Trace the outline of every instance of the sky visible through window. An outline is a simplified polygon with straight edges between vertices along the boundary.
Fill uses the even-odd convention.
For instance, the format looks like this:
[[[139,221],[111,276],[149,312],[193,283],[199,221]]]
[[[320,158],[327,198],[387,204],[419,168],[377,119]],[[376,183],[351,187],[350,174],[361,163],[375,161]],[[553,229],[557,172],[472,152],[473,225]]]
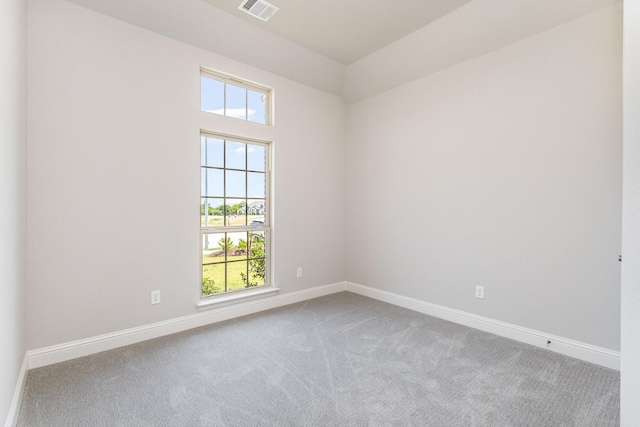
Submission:
[[[202,75],[201,78],[201,110],[204,111],[259,123],[266,124],[265,94],[263,93],[221,81]]]
[[[201,150],[202,165],[210,167],[202,170],[202,182],[203,196],[212,197],[222,197],[226,194],[227,198],[265,198],[265,161],[266,155],[264,146],[231,141],[226,140],[226,148],[224,140],[207,137],[202,137]],[[227,169],[238,169],[236,170],[223,170],[225,160]],[[226,174],[226,180],[223,174]]]

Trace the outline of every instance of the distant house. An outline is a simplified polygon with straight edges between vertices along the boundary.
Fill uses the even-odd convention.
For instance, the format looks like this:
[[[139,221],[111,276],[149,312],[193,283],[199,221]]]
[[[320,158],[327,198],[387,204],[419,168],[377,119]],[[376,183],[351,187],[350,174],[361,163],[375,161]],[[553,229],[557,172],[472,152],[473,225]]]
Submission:
[[[250,215],[264,215],[266,210],[265,203],[264,201],[253,201],[255,202],[250,202],[248,205],[247,214]],[[245,208],[244,206],[240,208],[239,208],[237,212],[237,213],[241,215],[245,214]]]

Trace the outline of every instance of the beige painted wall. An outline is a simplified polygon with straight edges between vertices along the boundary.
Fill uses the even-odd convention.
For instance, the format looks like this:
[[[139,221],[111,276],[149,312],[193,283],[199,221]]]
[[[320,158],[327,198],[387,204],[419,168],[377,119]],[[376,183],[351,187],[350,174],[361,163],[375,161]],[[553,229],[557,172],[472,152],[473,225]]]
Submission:
[[[615,350],[619,349],[621,156],[621,7],[614,6],[380,95],[346,107],[340,98],[61,1],[30,1],[30,103],[28,281],[28,348],[37,348],[195,313],[197,297],[197,240],[198,132],[200,128],[274,140],[275,284],[287,292],[348,279],[352,281]],[[198,69],[201,64],[275,87],[276,127],[270,128],[198,112]],[[149,306],[149,291],[162,289],[163,304]],[[472,296],[475,285],[485,285],[486,297],[482,302]],[[294,279],[297,266],[304,267],[305,279]]]
[[[196,49],[60,1],[30,0],[30,80],[28,348],[35,348],[194,313],[197,296],[197,226],[190,222],[197,218],[197,135],[200,128],[243,134],[256,132],[275,141],[276,222],[276,284],[286,292],[347,279],[353,281],[613,349],[618,349],[619,267],[615,259],[620,246],[620,94],[620,7],[610,8],[349,107],[346,126],[344,105],[338,98],[211,53]],[[25,174],[25,0],[10,0],[0,4],[0,86],[7,95],[0,98],[0,198],[1,260],[0,312],[3,344],[0,354],[0,418],[9,407],[24,348],[23,318]],[[625,202],[622,332],[622,426],[632,426],[639,418],[638,325],[637,216],[638,158],[636,53],[640,15],[636,2],[625,2]],[[197,68],[202,64],[276,87],[276,126],[273,130],[197,113]],[[349,129],[348,203],[343,186],[346,174],[344,127]],[[163,290],[163,304],[151,307],[148,302],[150,289]],[[484,302],[472,298],[475,284],[487,287]],[[294,279],[297,265],[305,268],[305,280]],[[347,274],[345,260],[346,233],[349,240]]]
[[[349,65],[345,70],[342,94],[349,103],[388,91],[414,80],[488,53],[580,17],[620,2],[620,0],[546,0],[524,1],[502,0],[473,0],[452,12],[408,35]]]
[[[344,217],[345,189],[345,105],[340,98],[59,0],[32,0],[29,11],[29,209],[27,315],[28,347],[32,349],[84,338],[195,313],[199,295],[199,129],[257,137],[274,141],[274,283],[284,293],[345,280],[346,232]],[[275,124],[274,128],[199,112],[199,66],[212,68],[275,88]],[[150,306],[150,290],[162,290],[162,304]],[[304,278],[296,279],[296,267],[304,267]]]
[[[621,215],[621,117],[621,8],[619,4],[539,34],[496,51],[349,106],[348,115],[348,280],[391,292],[614,350],[619,350]],[[485,300],[474,298],[475,285],[485,286]]]
[[[27,8],[26,0],[8,0],[0,2],[0,186],[0,368],[0,424],[3,424],[9,411],[25,351],[25,331],[24,326],[25,308],[24,295],[26,255],[25,250],[26,222],[26,67]]]
[[[622,349],[621,372],[621,427],[631,427],[640,425],[640,360],[640,145],[640,3],[636,1],[624,1],[624,166],[623,232],[622,295]]]

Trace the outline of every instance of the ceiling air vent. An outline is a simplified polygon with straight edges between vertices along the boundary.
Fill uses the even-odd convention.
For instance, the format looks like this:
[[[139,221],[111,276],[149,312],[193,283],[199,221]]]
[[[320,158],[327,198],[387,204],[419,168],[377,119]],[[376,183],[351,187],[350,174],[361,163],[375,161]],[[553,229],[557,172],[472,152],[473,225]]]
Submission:
[[[242,4],[237,8],[265,22],[269,20],[279,9],[279,8],[263,0],[243,0]]]

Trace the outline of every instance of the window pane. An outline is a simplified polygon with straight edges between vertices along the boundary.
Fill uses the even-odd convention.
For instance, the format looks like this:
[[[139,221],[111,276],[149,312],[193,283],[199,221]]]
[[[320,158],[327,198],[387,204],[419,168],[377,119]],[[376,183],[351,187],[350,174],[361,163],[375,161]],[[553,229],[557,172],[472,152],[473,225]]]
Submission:
[[[248,219],[249,225],[258,226],[264,226],[266,206],[265,200],[249,200],[247,212],[248,212]]]
[[[223,170],[217,169],[201,168],[201,195],[204,196],[216,197],[220,197],[224,196],[223,191]]]
[[[230,117],[240,118],[246,120],[246,103],[247,89],[227,83],[226,86],[226,115]]]
[[[249,277],[248,281],[249,287],[254,286],[260,286],[266,284],[265,275],[265,267],[264,269],[265,262],[265,258],[260,258],[258,259],[253,259],[248,261],[249,267]]]
[[[214,264],[225,264],[225,252],[218,248],[219,244],[218,241],[219,239],[216,240],[213,236],[209,236],[209,242],[208,244],[216,248],[211,248],[203,250],[202,261],[203,266],[206,266]],[[217,282],[223,284],[224,280],[216,281]]]
[[[201,110],[204,111],[211,112],[224,115],[224,83],[220,81],[203,76],[201,76]]]
[[[264,146],[259,145],[247,144],[247,148],[248,152],[247,154],[248,162],[247,169],[255,171],[266,171],[266,150]]]
[[[219,264],[203,265],[202,278],[202,296],[214,294],[225,291],[225,263]]]
[[[226,205],[228,206],[227,213],[227,217],[225,223],[226,226],[246,226],[246,203],[245,199],[226,199]]]
[[[218,167],[222,168],[224,165],[224,144],[223,140],[213,138],[205,137],[201,137],[201,165],[204,166]]]
[[[201,202],[201,226],[206,227],[223,226],[223,199],[203,198]]]
[[[226,170],[226,195],[232,197],[239,197],[243,198],[246,197],[246,172]]]
[[[248,282],[249,286],[261,285],[265,284],[265,232],[255,232],[253,233],[249,233],[249,255],[248,253],[249,260],[248,265],[249,271]]]
[[[227,116],[262,124],[268,124],[270,120],[271,103],[270,90],[265,88],[264,90],[248,88],[252,83],[231,80],[226,76],[215,77],[215,72],[208,72],[201,69],[201,110]]]
[[[218,233],[216,236],[217,239],[215,243],[217,249],[221,254],[224,258],[226,255],[227,260],[230,255],[230,251],[232,251],[234,247],[234,244],[227,233]]]
[[[264,124],[266,123],[265,95],[259,92],[248,90],[247,94],[248,102],[248,120],[251,121]]]
[[[249,172],[247,174],[247,179],[248,197],[255,198],[265,198],[265,173]]]
[[[227,289],[230,290],[242,289],[247,287],[247,282],[248,262],[246,261],[227,262]]]
[[[258,141],[248,142],[230,141],[221,136],[211,136],[204,134],[201,138],[201,213],[202,251],[201,257],[202,275],[201,292],[203,297],[258,286],[266,285],[266,271],[265,238],[268,231],[266,222],[267,190],[269,178],[267,167],[267,147]],[[235,227],[234,232],[228,232],[230,227]]]
[[[226,168],[237,169],[246,169],[246,144],[237,142],[230,141],[226,141]]]
[[[202,235],[202,241],[203,255],[208,254],[213,251],[218,251],[220,248],[218,243],[219,239],[224,238],[225,233],[208,233]],[[213,260],[207,259],[206,263],[214,262]],[[202,263],[205,263],[204,259]]]
[[[234,233],[226,233],[230,243],[230,248],[227,253],[227,260],[230,261],[243,260],[247,258],[247,232],[238,232]]]

